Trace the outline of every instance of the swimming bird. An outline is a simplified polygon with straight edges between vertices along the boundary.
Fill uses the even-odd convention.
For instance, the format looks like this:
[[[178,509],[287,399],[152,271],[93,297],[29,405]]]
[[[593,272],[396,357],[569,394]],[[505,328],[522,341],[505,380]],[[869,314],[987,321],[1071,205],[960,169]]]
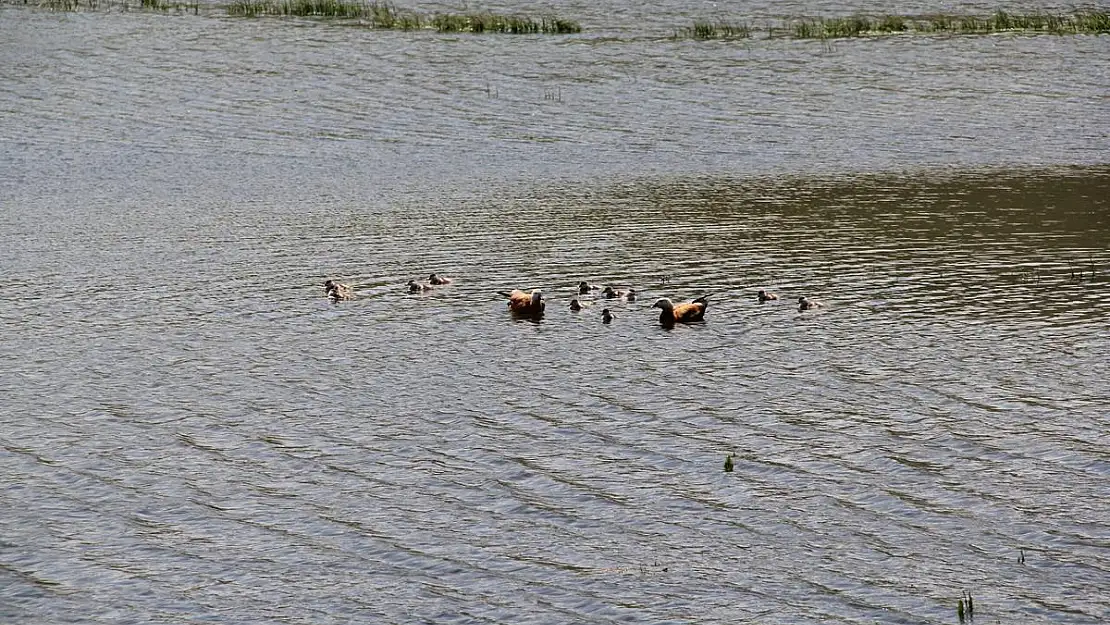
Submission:
[[[445,285],[450,284],[454,281],[449,278],[440,276],[436,273],[432,273],[428,279],[428,283],[432,285]]]
[[[803,311],[822,307],[824,305],[820,302],[815,300],[811,300],[804,296],[798,298],[799,308],[799,312]]]
[[[414,280],[410,280],[408,283],[409,293],[420,293],[432,290],[434,287],[428,284],[419,283]]]
[[[602,291],[602,293],[607,299],[625,298],[631,293],[633,293],[632,297],[635,298],[634,291],[632,290],[627,291],[614,289],[610,286],[606,286]]]
[[[582,310],[585,306],[577,298],[573,298],[570,303],[570,309],[576,312]]]
[[[595,285],[592,285],[585,281],[581,281],[578,286],[578,294],[582,295],[589,294],[590,291],[598,289],[599,287]]]
[[[353,298],[353,290],[349,285],[340,283],[329,279],[324,284],[326,296],[334,301],[349,300]]]
[[[707,308],[709,295],[705,295],[690,302],[675,305],[669,298],[661,298],[651,307],[656,308],[661,308],[660,323],[665,326],[672,326],[676,323],[688,323],[702,321]]]
[[[759,290],[757,296],[760,303],[767,302],[765,301],[775,300],[779,299],[778,295],[774,293],[769,293],[764,290]]]
[[[499,292],[499,294],[509,298],[508,304],[509,310],[515,314],[521,315],[542,316],[545,307],[545,303],[540,290],[533,290],[530,294],[515,288],[510,292]]]
[[[605,324],[609,324],[615,317],[608,308],[602,310],[602,322]]]

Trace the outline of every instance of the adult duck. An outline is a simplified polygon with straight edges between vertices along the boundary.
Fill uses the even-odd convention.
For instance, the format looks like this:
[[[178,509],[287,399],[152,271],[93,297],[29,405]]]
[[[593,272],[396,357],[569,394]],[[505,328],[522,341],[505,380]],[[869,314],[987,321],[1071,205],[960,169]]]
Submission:
[[[690,302],[675,304],[668,298],[660,298],[652,307],[661,309],[660,318],[660,324],[669,327],[677,323],[689,323],[703,321],[707,308],[709,295],[705,295]]]
[[[508,298],[508,307],[512,313],[519,315],[536,316],[542,316],[545,307],[545,303],[540,290],[534,290],[528,293],[518,289],[515,289],[510,292],[499,292],[499,294]]]

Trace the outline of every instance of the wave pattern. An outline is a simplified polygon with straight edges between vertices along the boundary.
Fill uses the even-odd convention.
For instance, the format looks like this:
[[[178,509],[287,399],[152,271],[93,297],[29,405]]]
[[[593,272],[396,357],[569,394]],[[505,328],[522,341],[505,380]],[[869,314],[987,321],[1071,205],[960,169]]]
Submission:
[[[301,22],[90,13],[62,16],[1,6],[0,38],[13,63],[0,95],[0,204],[0,473],[0,621],[18,623],[231,621],[236,623],[471,622],[658,622],[915,623],[951,621],[962,590],[973,592],[980,619],[1032,623],[1102,623],[1107,613],[1108,356],[1109,174],[1096,144],[1107,113],[1075,89],[1105,87],[1096,38],[1054,38],[1055,55],[1032,54],[1045,39],[1011,38],[859,42],[819,53],[798,41],[725,55],[705,45],[630,37],[621,25],[599,38],[418,37]],[[652,301],[712,294],[706,324],[661,329]],[[1014,113],[1029,133],[1000,132],[980,115],[1014,88],[1062,94],[1048,104],[1030,96]],[[511,319],[497,290],[542,288],[549,302],[543,321]],[[635,303],[586,295],[581,313],[567,307],[579,280],[638,289]],[[457,281],[423,295],[407,295],[403,284],[437,271]],[[1047,119],[1077,119],[1039,152],[1028,149]],[[331,305],[321,287],[327,277],[352,283],[357,299]],[[1038,67],[1079,58],[1066,85]],[[878,91],[914,69],[922,82],[903,90]],[[1029,53],[1023,68],[970,69],[1010,63],[1008,53]],[[797,312],[800,294],[824,301],[821,310]],[[783,299],[757,304],[758,288],[776,290]],[[973,130],[981,141],[955,142],[951,134]]]

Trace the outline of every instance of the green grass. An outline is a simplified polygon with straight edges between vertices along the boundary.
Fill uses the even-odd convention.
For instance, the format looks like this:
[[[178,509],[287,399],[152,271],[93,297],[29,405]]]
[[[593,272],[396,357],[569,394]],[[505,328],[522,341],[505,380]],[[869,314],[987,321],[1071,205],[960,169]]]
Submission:
[[[374,6],[363,2],[343,0],[236,0],[227,7],[228,15],[236,16],[253,17],[268,15],[281,16],[302,16],[344,18],[360,18],[368,14]]]
[[[999,10],[989,15],[932,14],[912,16],[898,15],[787,19],[766,25],[767,38],[826,39],[869,37],[897,34],[936,34],[981,35],[1005,32],[1066,35],[1110,33],[1110,11],[1080,10],[1069,13],[1016,13]],[[534,17],[498,14],[486,11],[425,14],[399,9],[387,1],[349,0],[232,0],[228,5],[206,5],[206,11],[225,11],[227,15],[242,17],[289,16],[354,20],[370,28],[408,31],[433,30],[443,33],[555,34],[574,34],[583,31],[578,22],[552,16]],[[199,1],[147,0],[36,0],[40,8],[53,11],[140,10],[167,12],[171,11],[199,13]],[[690,26],[677,30],[673,37],[699,40],[750,39],[756,31],[749,24],[741,22],[698,20]]]
[[[453,14],[437,13],[429,20],[433,28],[442,33],[464,32],[477,33],[527,34],[569,34],[582,32],[580,26],[575,22],[552,17],[545,17],[537,20],[530,17],[501,15],[485,12],[479,13]]]
[[[129,11],[136,10],[168,12],[173,11],[180,13],[187,12],[199,14],[199,2],[173,2],[165,0],[134,0],[130,2],[126,0],[119,1],[107,0],[39,0],[38,7],[52,11],[74,12],[80,11],[115,10]]]
[[[371,28],[398,30],[415,30],[430,28],[443,33],[465,32],[474,33],[537,34],[565,34],[582,32],[577,22],[553,17],[533,18],[521,16],[503,15],[487,12],[477,12],[457,14],[439,13],[429,16],[407,11],[399,11],[391,3],[379,2],[369,3],[357,0],[235,0],[227,8],[228,15],[245,17],[280,16],[318,17],[362,20]]]
[[[841,18],[825,18],[792,20],[785,31],[800,39],[819,39],[860,37],[899,33],[943,33],[969,35],[1008,32],[1019,32],[1061,34],[1091,34],[1110,33],[1110,13],[1095,11],[1081,11],[1069,14],[1027,13],[1011,13],[999,10],[990,15],[946,15],[906,16],[890,15],[874,18],[859,15]]]
[[[742,23],[731,23],[723,21],[714,22],[702,21],[696,21],[692,26],[676,32],[675,38],[687,38],[703,40],[722,39],[751,38],[753,30],[749,25]]]

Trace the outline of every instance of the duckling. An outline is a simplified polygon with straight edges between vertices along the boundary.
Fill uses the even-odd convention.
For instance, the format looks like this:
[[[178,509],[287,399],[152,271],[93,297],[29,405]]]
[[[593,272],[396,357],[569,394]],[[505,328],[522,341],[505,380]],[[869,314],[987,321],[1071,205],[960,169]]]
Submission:
[[[707,308],[709,295],[705,295],[690,302],[675,305],[669,298],[660,298],[652,307],[661,309],[660,320],[661,324],[668,327],[672,326],[676,323],[687,323],[703,321]]]
[[[407,285],[410,293],[420,293],[432,290],[434,287],[430,285],[416,282],[415,280],[410,280]]]
[[[575,312],[580,311],[587,306],[581,303],[577,298],[573,298],[570,303],[570,309]]]
[[[595,290],[599,288],[597,285],[592,285],[585,281],[581,281],[578,286],[578,294],[582,295],[589,294],[591,290]]]
[[[799,312],[822,307],[823,305],[822,303],[816,300],[811,300],[804,296],[798,298],[799,308]]]
[[[602,320],[603,324],[610,324],[615,317],[608,308],[602,310]]]
[[[329,279],[324,284],[326,296],[333,301],[349,300],[353,298],[353,290],[349,285],[340,283]]]
[[[432,273],[427,280],[429,284],[438,286],[443,285],[451,284],[453,280],[449,278],[440,276],[436,273]]]
[[[502,295],[509,298],[508,304],[509,310],[515,314],[521,315],[542,316],[545,306],[545,302],[542,298],[542,294],[540,290],[533,290],[530,294],[515,288],[510,292],[498,292]]]
[[[629,292],[630,291],[618,290],[614,290],[612,286],[607,286],[602,290],[602,294],[608,299],[626,298]]]
[[[759,290],[757,296],[759,302],[762,303],[768,301],[774,300],[778,300],[779,296],[774,293],[769,293],[764,290]]]

